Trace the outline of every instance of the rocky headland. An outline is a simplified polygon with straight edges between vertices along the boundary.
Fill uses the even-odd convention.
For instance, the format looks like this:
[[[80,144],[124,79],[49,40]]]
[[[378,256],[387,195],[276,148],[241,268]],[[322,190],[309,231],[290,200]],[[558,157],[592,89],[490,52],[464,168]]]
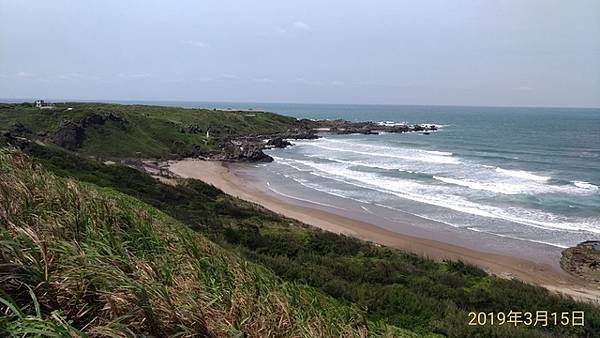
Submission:
[[[149,159],[172,159],[193,158],[234,162],[269,162],[274,160],[263,151],[272,148],[284,148],[292,145],[291,140],[320,138],[323,134],[353,134],[376,135],[382,133],[420,132],[427,134],[438,129],[436,125],[416,124],[379,123],[370,121],[356,122],[344,120],[315,120],[301,119],[263,112],[231,111],[227,112],[151,106],[134,106],[99,104],[58,104],[51,109],[41,110],[33,108],[29,103],[0,105],[0,111],[7,117],[3,124],[0,120],[1,137],[12,143],[28,140],[55,145],[72,152],[105,160],[116,160],[123,161]],[[27,114],[30,118],[22,119]]]

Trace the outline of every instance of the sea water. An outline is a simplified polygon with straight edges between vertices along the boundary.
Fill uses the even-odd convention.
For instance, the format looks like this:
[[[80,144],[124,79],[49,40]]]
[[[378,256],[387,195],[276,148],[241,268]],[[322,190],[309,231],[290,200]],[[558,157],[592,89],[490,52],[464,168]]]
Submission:
[[[418,132],[401,134],[387,133],[376,135],[337,135],[323,134],[319,140],[293,140],[294,147],[267,151],[276,161],[260,169],[271,173],[278,185],[270,184],[270,190],[283,196],[341,208],[340,198],[357,203],[362,211],[384,213],[393,221],[395,214],[407,213],[463,230],[561,247],[572,246],[582,241],[600,238],[600,109],[488,107],[396,106],[370,105],[230,104],[233,108],[264,109],[300,118],[366,120],[388,123],[424,123],[438,125],[440,129],[427,135]]]

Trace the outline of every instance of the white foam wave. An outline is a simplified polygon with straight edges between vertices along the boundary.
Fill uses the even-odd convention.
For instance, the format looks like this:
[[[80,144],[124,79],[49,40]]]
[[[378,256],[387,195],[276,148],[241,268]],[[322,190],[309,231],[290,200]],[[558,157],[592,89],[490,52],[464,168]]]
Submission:
[[[585,189],[588,190],[598,190],[599,188],[599,187],[589,182],[581,181],[573,181],[572,183],[579,188]]]
[[[386,126],[406,126],[409,124],[405,122],[386,121],[381,121],[376,123],[379,125]]]
[[[319,176],[363,188],[370,189],[408,199],[418,202],[437,206],[468,214],[484,217],[504,220],[519,224],[550,230],[561,230],[577,232],[585,231],[600,234],[600,220],[593,220],[577,222],[544,212],[519,208],[509,208],[505,209],[488,205],[484,205],[469,201],[460,196],[456,195],[444,188],[422,184],[414,181],[386,178],[374,173],[356,172],[338,164],[324,163],[316,163],[308,161],[293,160],[315,169],[312,173]]]
[[[516,194],[523,193],[527,187],[520,184],[506,184],[496,183],[480,182],[450,178],[438,176],[433,176],[434,179],[447,183],[467,187],[472,189],[483,190],[492,192],[496,193],[509,194]]]
[[[409,161],[415,161],[442,164],[459,164],[460,160],[447,155],[435,154],[416,149],[412,149],[365,144],[327,139],[322,139],[322,142],[299,142],[298,145],[318,148],[335,152],[342,152],[375,157],[394,158]],[[347,145],[347,147],[340,147],[339,144]]]
[[[477,190],[487,191],[500,194],[547,194],[551,193],[574,194],[583,194],[590,193],[586,190],[584,190],[567,185],[551,185],[537,182],[531,183],[531,181],[515,180],[504,181],[491,177],[486,181],[479,181],[468,179],[462,179],[433,175],[434,179],[445,183],[452,184]]]
[[[436,151],[424,151],[427,153],[435,155],[446,156],[452,156],[453,154],[452,152]]]
[[[538,175],[525,171],[521,170],[509,170],[498,167],[496,167],[496,171],[505,175],[518,178],[531,180],[538,181],[547,181],[552,178],[551,177]]]

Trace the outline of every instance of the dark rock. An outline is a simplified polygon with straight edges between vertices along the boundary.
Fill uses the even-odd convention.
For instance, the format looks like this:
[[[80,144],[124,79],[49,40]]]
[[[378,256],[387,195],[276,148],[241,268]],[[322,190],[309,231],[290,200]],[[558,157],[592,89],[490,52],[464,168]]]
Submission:
[[[196,125],[190,125],[185,128],[184,131],[190,134],[199,134],[203,133],[203,129]]]
[[[0,136],[4,137],[2,138],[10,139],[14,139],[14,137],[11,133],[10,131],[6,130],[0,130]]]
[[[128,122],[125,118],[114,113],[111,112],[106,115],[106,116],[108,120],[124,125],[128,124]]]
[[[20,122],[17,122],[13,124],[9,130],[12,134],[21,135],[27,134],[31,134],[33,132],[32,131]]]
[[[269,139],[267,143],[266,144],[267,147],[276,148],[284,148],[291,145],[291,143],[281,137],[274,137],[276,138]]]
[[[318,121],[311,121],[311,124],[315,125],[315,128],[327,128],[329,133],[340,134],[358,134],[373,135],[381,133],[379,132],[397,133],[401,133],[415,131],[429,131],[438,130],[435,125],[427,126],[429,125],[421,125],[417,124],[412,126],[401,124],[396,124],[392,125],[388,124],[382,124],[368,121],[364,122],[352,122],[344,120],[322,120]]]
[[[235,140],[230,142],[225,153],[225,159],[229,161],[236,161],[259,162],[272,162],[273,158],[263,152],[264,145],[261,141],[247,140]]]
[[[63,122],[61,126],[51,137],[52,142],[64,148],[69,150],[74,151],[80,148],[85,138],[85,130],[82,126],[71,121],[69,120]]]
[[[318,139],[319,137],[314,130],[301,130],[284,136],[283,135],[284,138],[291,139]]]
[[[567,248],[562,253],[561,262],[561,267],[566,271],[573,275],[595,283],[600,283],[600,241],[596,240],[582,242],[575,247]]]
[[[108,121],[111,121],[121,125],[121,126],[125,126],[128,122],[125,118],[111,112],[106,114],[102,115],[96,113],[89,115],[82,119],[80,123],[82,127],[87,128],[87,127],[103,125]]]
[[[102,125],[106,122],[107,118],[105,116],[97,114],[93,114],[87,116],[81,120],[81,126],[86,127],[92,126],[93,125]]]

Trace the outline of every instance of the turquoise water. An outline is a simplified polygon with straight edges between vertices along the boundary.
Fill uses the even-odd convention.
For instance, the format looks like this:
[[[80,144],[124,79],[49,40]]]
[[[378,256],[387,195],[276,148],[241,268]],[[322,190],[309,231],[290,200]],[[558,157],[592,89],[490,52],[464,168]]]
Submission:
[[[255,104],[216,104],[215,107],[249,108],[263,109],[302,118],[338,118],[400,123],[433,123],[441,126],[440,131],[426,135],[420,133],[371,135],[326,135],[318,140],[294,141],[294,147],[269,151],[276,161],[264,167],[273,175],[282,179],[271,182],[273,190],[286,196],[326,204],[327,200],[316,196],[330,195],[332,200],[347,199],[359,204],[364,211],[386,210],[392,219],[395,212],[405,212],[469,231],[563,247],[571,246],[581,241],[600,238],[600,109],[473,107]]]

